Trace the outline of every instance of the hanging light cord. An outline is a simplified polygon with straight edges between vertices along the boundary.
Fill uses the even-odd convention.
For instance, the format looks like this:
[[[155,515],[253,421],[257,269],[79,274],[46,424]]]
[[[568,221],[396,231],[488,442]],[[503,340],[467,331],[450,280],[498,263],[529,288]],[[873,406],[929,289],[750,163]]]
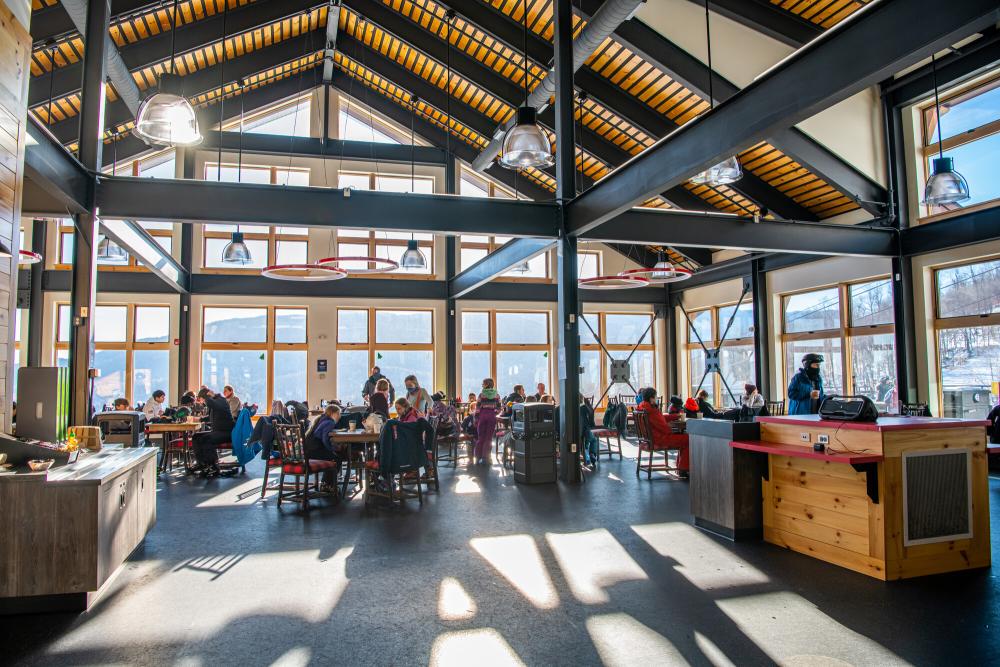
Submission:
[[[222,133],[224,122],[225,80],[225,68],[227,56],[226,49],[228,8],[229,0],[224,0],[222,22],[222,40],[221,47],[222,53],[220,67],[220,109],[219,132],[218,162],[217,167],[217,181],[221,183],[222,159]]]
[[[415,193],[415,139],[414,126],[416,111],[416,105],[420,100],[416,97],[411,95],[411,116],[410,120],[411,140],[411,194]]]
[[[55,54],[57,50],[57,45],[53,44],[50,51],[50,72],[48,104],[46,112],[47,118],[47,123],[51,126],[53,122],[52,119],[52,110],[54,90],[54,87]]]
[[[451,113],[451,97],[452,93],[451,80],[451,29],[454,16],[453,10],[446,10],[447,29],[447,33],[446,37],[447,41],[446,62],[447,71],[446,90],[447,95],[446,100],[446,112],[447,116],[446,135],[446,159],[450,161]]]
[[[529,98],[528,81],[528,56],[527,52],[528,36],[528,9],[527,0],[523,0],[523,10],[524,14],[523,19],[524,23],[523,36],[523,51],[522,55],[524,68],[525,106],[527,106]]]
[[[707,53],[708,79],[710,110],[714,109],[714,98],[712,48],[711,41],[710,18],[709,5],[708,0],[705,0],[706,35]]]
[[[939,151],[939,158],[943,158],[943,139],[941,129],[941,114],[936,66],[936,56],[932,53],[932,77],[934,89],[935,111],[935,116],[937,128]]]

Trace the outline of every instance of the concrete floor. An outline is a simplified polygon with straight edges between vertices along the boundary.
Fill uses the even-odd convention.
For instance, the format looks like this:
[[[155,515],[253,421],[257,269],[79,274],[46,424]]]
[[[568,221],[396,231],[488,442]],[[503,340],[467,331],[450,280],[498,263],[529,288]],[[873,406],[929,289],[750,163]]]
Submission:
[[[365,513],[360,498],[334,507],[317,506],[309,516],[257,500],[260,466],[251,469],[252,477],[204,481],[169,475],[158,486],[158,523],[98,604],[87,614],[0,618],[0,663],[32,665],[322,665],[351,663],[373,665],[590,665],[595,664],[790,665],[979,664],[1000,663],[998,569],[887,584],[762,543],[734,545],[691,527],[686,482],[635,480],[633,460],[608,462],[582,486],[520,487],[499,468],[444,470],[441,493],[397,512]],[[991,480],[994,535],[1000,534],[1000,479]]]

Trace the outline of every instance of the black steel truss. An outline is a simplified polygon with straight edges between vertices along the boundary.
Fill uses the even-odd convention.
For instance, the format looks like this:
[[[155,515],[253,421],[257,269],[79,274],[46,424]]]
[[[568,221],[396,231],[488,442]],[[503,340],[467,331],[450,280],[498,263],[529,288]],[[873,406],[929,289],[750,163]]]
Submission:
[[[780,8],[765,0],[710,0],[709,5],[711,10],[790,46],[797,48],[821,35],[825,31],[821,27]],[[703,0],[689,0],[699,5],[703,7]]]

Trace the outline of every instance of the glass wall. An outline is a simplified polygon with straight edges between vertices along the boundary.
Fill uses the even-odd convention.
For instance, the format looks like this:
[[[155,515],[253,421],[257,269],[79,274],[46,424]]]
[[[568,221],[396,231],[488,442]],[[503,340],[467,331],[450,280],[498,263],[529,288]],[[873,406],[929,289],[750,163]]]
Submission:
[[[711,402],[717,407],[735,407],[738,403],[744,384],[756,382],[754,342],[753,304],[745,300],[743,303],[715,307],[688,313],[690,322],[686,329],[686,343],[688,370],[687,396],[694,396],[700,388],[708,391]],[[719,365],[724,383],[715,372],[706,373],[706,347],[710,351],[720,348]]]
[[[411,374],[416,375],[421,385],[431,393],[435,393],[434,352],[434,311],[422,309],[338,308],[337,341],[336,397],[345,404],[361,404],[362,390],[373,366],[377,366],[390,381],[399,395],[404,385],[404,378]]]
[[[307,395],[307,354],[308,310],[303,307],[274,307],[204,306],[203,312],[201,375],[203,384],[218,392],[226,385],[231,385],[237,395],[246,403],[257,404],[264,412],[268,411],[272,400],[305,400]]]
[[[937,354],[942,417],[984,418],[998,399],[1000,378],[1000,259],[939,269],[935,273]]]
[[[534,394],[538,383],[545,384],[547,392],[551,393],[551,348],[548,312],[480,310],[462,312],[461,320],[462,350],[461,392],[464,398],[470,393],[479,393],[482,387],[482,380],[487,377],[493,378],[501,395],[509,394],[515,384],[523,384],[530,395]]]
[[[607,389],[606,397],[599,405],[606,405],[608,397],[633,396],[644,387],[654,387],[656,383],[655,370],[656,359],[653,341],[653,314],[631,313],[599,312],[585,314],[580,324],[581,358],[584,372],[581,378],[581,393],[596,402]],[[611,362],[604,349],[616,360],[629,359],[630,383],[611,383]]]
[[[166,305],[113,305],[103,304],[95,307],[94,315],[95,365],[101,375],[94,380],[94,407],[99,410],[111,405],[116,398],[126,398],[132,406],[149,399],[153,391],[162,389],[171,397],[170,352],[170,308]],[[70,304],[57,304],[56,364],[60,366],[68,366],[70,318]]]

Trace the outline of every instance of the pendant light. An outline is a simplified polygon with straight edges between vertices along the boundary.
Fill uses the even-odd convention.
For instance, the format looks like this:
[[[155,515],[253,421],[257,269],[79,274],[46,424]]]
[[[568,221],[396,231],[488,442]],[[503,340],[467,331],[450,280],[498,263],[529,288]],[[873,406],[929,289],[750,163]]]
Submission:
[[[179,77],[174,74],[177,0],[174,0],[171,16],[171,45],[170,72],[160,75],[157,92],[142,102],[136,116],[134,134],[148,145],[168,147],[191,146],[201,143],[203,138],[199,130],[198,122],[194,109],[188,100],[181,94]],[[225,51],[225,42],[222,47]]]
[[[529,96],[528,83],[528,58],[527,51],[528,29],[528,13],[527,0],[523,1],[524,38],[523,51],[525,104],[517,110],[515,125],[504,135],[501,152],[500,165],[510,169],[540,168],[550,166],[556,162],[548,137],[537,124],[537,110],[527,104]]]
[[[412,233],[411,238],[408,242],[407,247],[402,256],[400,262],[400,267],[406,270],[423,270],[427,268],[427,261]],[[416,96],[412,96],[410,101],[411,105],[411,194],[415,194],[415,140],[414,121],[416,113],[416,104],[420,101]]]
[[[231,236],[231,240],[224,248],[222,254],[222,262],[229,264],[246,265],[252,263],[252,255],[249,248],[244,241],[244,236],[242,232],[233,232]]]
[[[924,195],[924,203],[933,206],[942,206],[961,202],[970,199],[971,195],[967,181],[962,175],[954,170],[954,158],[943,156],[943,139],[941,129],[941,110],[936,70],[936,59],[932,54],[932,68],[939,155],[932,162],[932,173],[925,186]]]
[[[128,260],[128,255],[126,251],[107,237],[103,236],[98,244],[97,255],[97,259],[106,262],[122,262]]]
[[[658,254],[658,261],[650,268],[641,268],[624,270],[618,275],[622,277],[642,277],[647,279],[649,283],[654,285],[665,284],[686,280],[692,276],[692,271],[682,267],[676,266],[669,262],[662,252]]]
[[[741,179],[743,175],[741,166],[737,157],[734,155],[699,173],[690,179],[691,183],[698,185],[720,186],[733,183]],[[714,76],[712,62],[712,56],[709,7],[708,0],[705,1],[706,35],[710,112],[714,107]]]

